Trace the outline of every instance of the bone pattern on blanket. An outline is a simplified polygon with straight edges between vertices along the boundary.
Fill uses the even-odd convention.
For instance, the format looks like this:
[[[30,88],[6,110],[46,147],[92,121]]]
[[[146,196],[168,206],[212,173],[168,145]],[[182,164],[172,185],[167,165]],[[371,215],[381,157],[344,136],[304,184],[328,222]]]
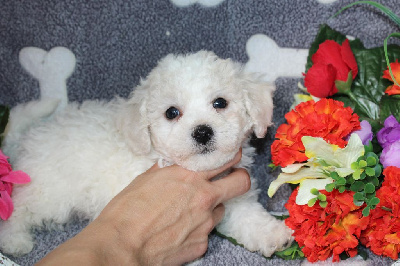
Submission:
[[[336,18],[330,18],[340,7],[353,0],[335,1],[295,0],[291,1],[273,0],[235,1],[231,0],[201,1],[181,1],[182,5],[177,7],[172,0],[150,1],[126,1],[120,0],[104,1],[38,1],[16,0],[7,2],[0,11],[0,65],[1,69],[0,84],[0,103],[12,106],[39,98],[39,83],[27,74],[18,61],[18,53],[25,47],[34,46],[47,51],[56,46],[65,46],[75,54],[77,61],[75,71],[67,81],[69,101],[80,102],[87,99],[110,99],[115,95],[127,97],[129,93],[154,66],[159,59],[170,53],[183,53],[202,49],[211,50],[221,57],[234,59],[246,64],[252,57],[246,53],[246,45],[253,35],[262,34],[273,40],[279,48],[308,49],[321,23],[327,23],[335,29],[358,38],[368,47],[382,45],[383,40],[388,34],[399,30],[376,10],[361,5],[345,12]],[[269,149],[277,126],[284,122],[284,116],[291,104],[301,72],[295,77],[281,77],[276,80],[275,105],[273,123],[260,147],[252,169],[253,176],[257,179],[260,192],[259,202],[270,211],[284,211],[283,207],[289,193],[281,191],[271,199],[266,196],[268,185],[278,174],[267,167],[270,160]],[[285,261],[275,258],[267,261],[257,253],[252,253],[212,234],[210,241],[210,248],[199,265],[300,265],[301,261]],[[31,265],[60,243],[80,231],[87,222],[75,220],[61,230],[49,231],[36,230],[36,245],[31,253],[14,260],[22,265]],[[389,265],[391,261],[371,255],[368,265]],[[397,0],[380,1],[399,15],[400,7]],[[261,51],[260,58],[268,58],[268,51]]]

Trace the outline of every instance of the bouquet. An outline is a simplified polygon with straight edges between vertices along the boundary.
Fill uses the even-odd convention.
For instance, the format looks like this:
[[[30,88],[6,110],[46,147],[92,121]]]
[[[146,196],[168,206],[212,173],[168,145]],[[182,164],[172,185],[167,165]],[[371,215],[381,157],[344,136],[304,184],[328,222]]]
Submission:
[[[14,207],[11,197],[13,189],[13,184],[22,184],[30,182],[30,177],[25,173],[21,171],[13,171],[11,166],[8,161],[8,157],[0,150],[0,218],[3,220],[7,220],[11,215],[13,211]],[[8,120],[9,114],[9,108],[0,105],[0,146],[2,139]]]
[[[293,235],[302,253],[311,263],[333,257],[333,261],[339,261],[341,257],[355,257],[359,252],[359,246],[363,245],[376,254],[398,259],[400,248],[400,78],[400,47],[395,45],[387,46],[387,38],[382,47],[367,50],[359,40],[349,40],[342,34],[323,24],[310,49],[304,80],[304,88],[308,94],[295,96],[295,107],[285,115],[287,123],[279,125],[271,149],[273,166],[280,166],[282,173],[270,185],[268,193],[271,198],[283,183],[297,184],[285,206],[290,214],[284,223],[294,231]],[[371,4],[381,9],[400,26],[400,19],[384,6],[370,1],[360,1],[346,7],[361,3]]]

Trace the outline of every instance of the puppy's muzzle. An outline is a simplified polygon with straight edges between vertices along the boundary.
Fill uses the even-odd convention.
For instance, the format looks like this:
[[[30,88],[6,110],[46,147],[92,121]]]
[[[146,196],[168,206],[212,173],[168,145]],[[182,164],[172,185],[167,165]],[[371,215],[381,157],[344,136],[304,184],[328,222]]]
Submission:
[[[206,145],[210,142],[214,135],[214,132],[212,128],[208,125],[200,125],[195,127],[192,133],[192,137],[198,144],[206,146],[204,145]]]

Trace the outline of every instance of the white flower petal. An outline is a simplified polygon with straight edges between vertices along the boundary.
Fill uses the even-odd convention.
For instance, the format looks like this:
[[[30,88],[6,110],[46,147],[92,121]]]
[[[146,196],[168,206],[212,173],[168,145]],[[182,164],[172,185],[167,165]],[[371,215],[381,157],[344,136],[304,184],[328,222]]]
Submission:
[[[327,164],[334,166],[340,166],[335,155],[335,153],[339,148],[337,145],[329,144],[323,139],[321,138],[307,136],[303,136],[301,140],[305,148],[305,155],[309,158],[315,158],[324,160]]]
[[[357,134],[351,134],[350,138],[347,145],[344,149],[339,149],[336,153],[336,157],[340,160],[342,167],[347,168],[351,168],[351,164],[356,161],[360,156],[364,155],[365,151],[364,146],[361,139],[360,138]]]
[[[287,173],[294,173],[298,171],[299,169],[305,165],[305,163],[298,163],[294,164],[291,164],[287,166],[286,167],[281,169],[282,172]]]
[[[275,194],[279,187],[285,183],[288,183],[297,184],[301,182],[305,179],[325,178],[326,176],[321,172],[315,169],[311,168],[303,168],[301,169],[295,173],[291,174],[286,173],[282,173],[278,176],[276,180],[272,181],[269,187],[268,192],[268,196],[271,197]]]
[[[333,179],[329,178],[325,178],[323,179],[311,179],[303,180],[300,185],[299,188],[298,194],[296,198],[296,204],[300,205],[304,205],[308,203],[308,201],[316,196],[311,193],[311,189],[315,188],[318,190],[325,190],[325,186],[328,184],[333,182]]]

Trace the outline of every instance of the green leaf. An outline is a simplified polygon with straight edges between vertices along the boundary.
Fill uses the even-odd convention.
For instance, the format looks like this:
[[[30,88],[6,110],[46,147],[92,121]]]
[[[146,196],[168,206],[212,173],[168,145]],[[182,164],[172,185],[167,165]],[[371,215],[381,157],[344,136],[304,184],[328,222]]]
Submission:
[[[321,193],[320,193],[317,198],[318,198],[318,200],[322,201],[326,201],[327,197],[326,199],[326,195],[325,195]]]
[[[370,156],[371,157],[367,157],[366,162],[367,160],[367,164],[368,166],[372,166],[376,165],[377,161],[374,157]]]
[[[353,96],[352,100],[357,104],[354,110],[357,114],[368,117],[373,120],[376,120],[382,122],[382,115],[380,109],[382,106],[381,100],[385,90],[390,83],[382,78],[383,72],[387,67],[384,49],[382,46],[377,48],[357,50],[353,50],[358,66],[359,72],[353,83],[353,88],[352,90]],[[400,58],[400,46],[392,45],[388,47],[388,57],[391,62],[395,62],[395,59]],[[394,103],[390,103],[390,105],[385,108],[391,111]]]
[[[400,120],[400,99],[397,97],[390,96],[386,95],[384,95],[381,100],[379,107],[380,107],[380,113],[379,122],[383,124],[386,118],[391,115],[395,116],[397,120]]]
[[[369,183],[365,185],[365,187],[364,191],[367,193],[371,193],[375,192],[375,186],[372,184]]]
[[[374,168],[367,167],[365,170],[365,173],[369,176],[375,176],[375,172]]]
[[[365,198],[363,193],[359,192],[358,192],[354,194],[353,198],[358,201],[363,201]]]
[[[341,177],[337,174],[339,173],[333,172],[331,172],[330,175],[331,178],[335,180],[337,180]]]
[[[341,177],[336,181],[336,185],[339,186],[341,186],[346,184],[346,179],[342,177]]]
[[[354,177],[353,179],[352,175],[348,175],[350,176],[346,177],[347,181],[346,179],[346,183],[351,185],[352,184],[355,182]]]
[[[375,197],[376,195],[376,193],[374,192],[372,193],[370,193],[366,194],[366,197],[367,201],[368,201]]]
[[[271,163],[267,166],[270,167],[273,172],[278,166],[273,163]]]
[[[375,187],[379,186],[379,182],[380,183],[378,178],[376,177],[374,177],[371,181],[371,182]]]
[[[364,189],[365,185],[362,181],[358,181],[354,182],[350,187],[350,190],[354,192],[358,192]]]
[[[370,199],[368,203],[368,205],[373,206],[375,206],[379,204],[380,200],[379,198],[375,197],[374,197]]]
[[[327,204],[327,202],[325,201],[320,201],[319,203],[320,207],[325,208],[326,208]]]
[[[359,169],[359,165],[358,162],[355,162],[351,163],[351,168],[352,170],[356,170]]]
[[[302,259],[304,258],[304,254],[296,241],[293,241],[292,245],[288,248],[282,251],[278,251],[273,254],[276,255],[276,256],[285,260],[289,260]]]
[[[334,183],[329,183],[331,184],[327,184],[325,187],[325,190],[328,192],[332,192],[335,187],[336,187]]]
[[[365,168],[367,166],[367,162],[364,160],[360,160],[359,163],[359,167],[361,168]]]
[[[370,206],[369,208],[368,206],[364,208],[362,212],[363,216],[365,217],[369,215],[370,213]]]
[[[371,151],[372,152],[366,152],[365,156],[367,159],[368,161],[368,158],[372,158],[371,157],[375,159],[376,162],[375,165],[378,161],[379,163],[379,158],[375,153]]]
[[[341,194],[342,193],[346,190],[345,186],[340,186],[339,188],[338,186],[338,190]]]
[[[356,170],[355,170],[353,174],[352,173],[352,177],[356,180],[359,180],[361,175],[361,171],[358,169]]]
[[[362,180],[365,179],[366,175],[366,174],[367,173],[363,172],[360,174],[360,178],[358,179]]]
[[[237,240],[231,237],[225,235],[221,233],[215,229],[211,232],[222,238],[226,239],[233,244],[239,246],[244,247],[243,245],[237,242]]]
[[[346,94],[351,90],[351,86],[353,81],[352,71],[349,71],[348,76],[346,81],[336,80],[335,81],[335,85],[339,92],[340,93]]]
[[[315,204],[317,200],[316,196],[315,198],[310,199],[307,204],[309,207],[313,207]]]
[[[314,188],[313,187],[310,191],[311,194],[315,195],[319,195],[319,193],[318,189]]]
[[[377,164],[374,168],[375,173],[375,177],[379,177],[381,175],[382,171],[382,166],[379,164]]]
[[[369,142],[368,145],[364,145],[366,155],[367,154],[370,152],[373,152],[373,146],[371,142]]]

